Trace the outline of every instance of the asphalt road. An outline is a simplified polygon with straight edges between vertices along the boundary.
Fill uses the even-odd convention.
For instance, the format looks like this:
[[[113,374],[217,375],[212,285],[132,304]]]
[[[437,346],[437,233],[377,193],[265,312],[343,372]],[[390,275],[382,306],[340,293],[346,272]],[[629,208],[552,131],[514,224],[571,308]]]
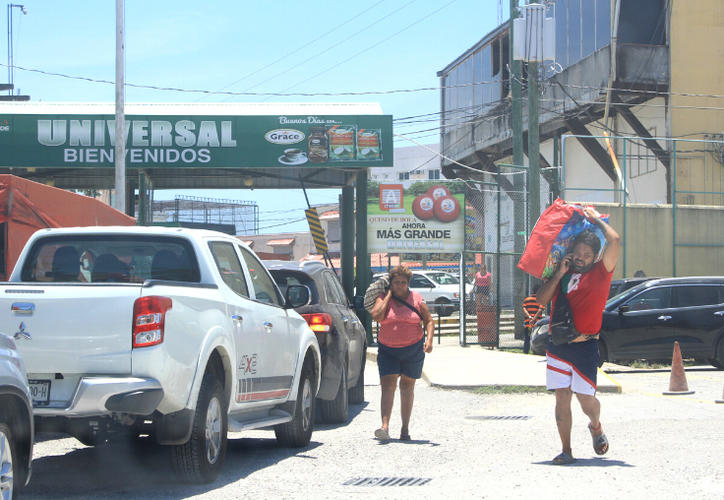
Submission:
[[[574,401],[573,453],[579,460],[572,466],[553,466],[550,461],[560,450],[553,414],[554,397],[549,394],[480,394],[427,387],[424,382],[418,382],[411,429],[412,442],[378,443],[372,433],[379,425],[379,387],[366,386],[367,403],[352,407],[348,425],[317,425],[310,445],[302,450],[278,448],[272,431],[257,431],[230,435],[224,470],[217,482],[202,486],[177,483],[170,466],[167,451],[143,438],[131,443],[110,443],[97,448],[88,448],[73,439],[40,435],[35,450],[33,479],[20,498],[28,499],[231,499],[390,498],[453,499],[463,498],[559,500],[563,498],[660,500],[675,499],[724,499],[724,450],[723,441],[724,406],[713,403],[724,396],[724,372],[706,368],[687,369],[687,380],[694,395],[666,397],[661,394],[668,389],[669,373],[665,370],[641,372],[628,370],[610,374],[623,386],[623,394],[600,394],[603,425],[612,449],[604,458],[594,455],[584,416]],[[367,478],[416,478],[422,486],[352,486],[343,483]],[[376,365],[368,362],[367,383],[375,383]],[[391,429],[399,430],[399,404],[397,400]]]

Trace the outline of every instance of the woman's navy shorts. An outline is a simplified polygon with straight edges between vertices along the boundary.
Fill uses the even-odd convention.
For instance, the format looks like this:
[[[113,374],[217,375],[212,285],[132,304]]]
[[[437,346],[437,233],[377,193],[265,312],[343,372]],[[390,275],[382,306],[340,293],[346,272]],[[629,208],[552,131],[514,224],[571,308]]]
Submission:
[[[401,374],[413,379],[417,379],[421,378],[422,370],[425,356],[424,347],[424,338],[418,342],[409,346],[398,348],[388,347],[378,343],[378,351],[377,362],[380,377],[393,374],[397,375]]]

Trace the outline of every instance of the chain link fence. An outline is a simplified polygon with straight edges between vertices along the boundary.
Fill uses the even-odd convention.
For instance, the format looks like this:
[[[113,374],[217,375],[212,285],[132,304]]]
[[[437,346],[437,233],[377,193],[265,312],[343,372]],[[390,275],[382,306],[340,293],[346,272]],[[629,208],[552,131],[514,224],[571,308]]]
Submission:
[[[467,301],[465,309],[466,323],[462,340],[463,345],[473,344],[501,348],[522,348],[524,336],[524,317],[521,304],[533,285],[528,275],[518,269],[517,264],[523,252],[531,227],[529,207],[529,167],[499,164],[497,173],[486,175],[489,179],[483,182],[468,182],[466,193],[466,224],[465,265],[469,279],[476,285],[473,299]],[[553,182],[558,170],[543,170],[540,177],[540,206],[535,218],[550,202]]]

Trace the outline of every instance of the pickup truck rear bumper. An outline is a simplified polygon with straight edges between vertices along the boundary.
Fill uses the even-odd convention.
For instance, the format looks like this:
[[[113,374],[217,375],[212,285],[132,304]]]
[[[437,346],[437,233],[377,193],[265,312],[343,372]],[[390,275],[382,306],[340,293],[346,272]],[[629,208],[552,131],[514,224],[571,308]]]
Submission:
[[[148,415],[154,412],[163,398],[163,388],[158,380],[132,377],[125,378],[103,377],[82,377],[79,382],[69,406],[64,408],[52,407],[34,407],[35,416],[55,416],[82,417],[97,416],[113,413],[120,413],[140,415]]]

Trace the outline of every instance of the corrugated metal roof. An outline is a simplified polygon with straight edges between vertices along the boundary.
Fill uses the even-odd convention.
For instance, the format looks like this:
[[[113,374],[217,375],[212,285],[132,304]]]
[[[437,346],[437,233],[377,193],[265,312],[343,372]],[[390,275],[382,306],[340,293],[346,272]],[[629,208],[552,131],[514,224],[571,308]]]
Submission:
[[[332,210],[324,213],[319,216],[320,220],[334,220],[339,219],[339,210]]]
[[[279,239],[271,240],[266,243],[267,246],[290,246],[294,244],[295,238],[290,238],[286,239]]]

